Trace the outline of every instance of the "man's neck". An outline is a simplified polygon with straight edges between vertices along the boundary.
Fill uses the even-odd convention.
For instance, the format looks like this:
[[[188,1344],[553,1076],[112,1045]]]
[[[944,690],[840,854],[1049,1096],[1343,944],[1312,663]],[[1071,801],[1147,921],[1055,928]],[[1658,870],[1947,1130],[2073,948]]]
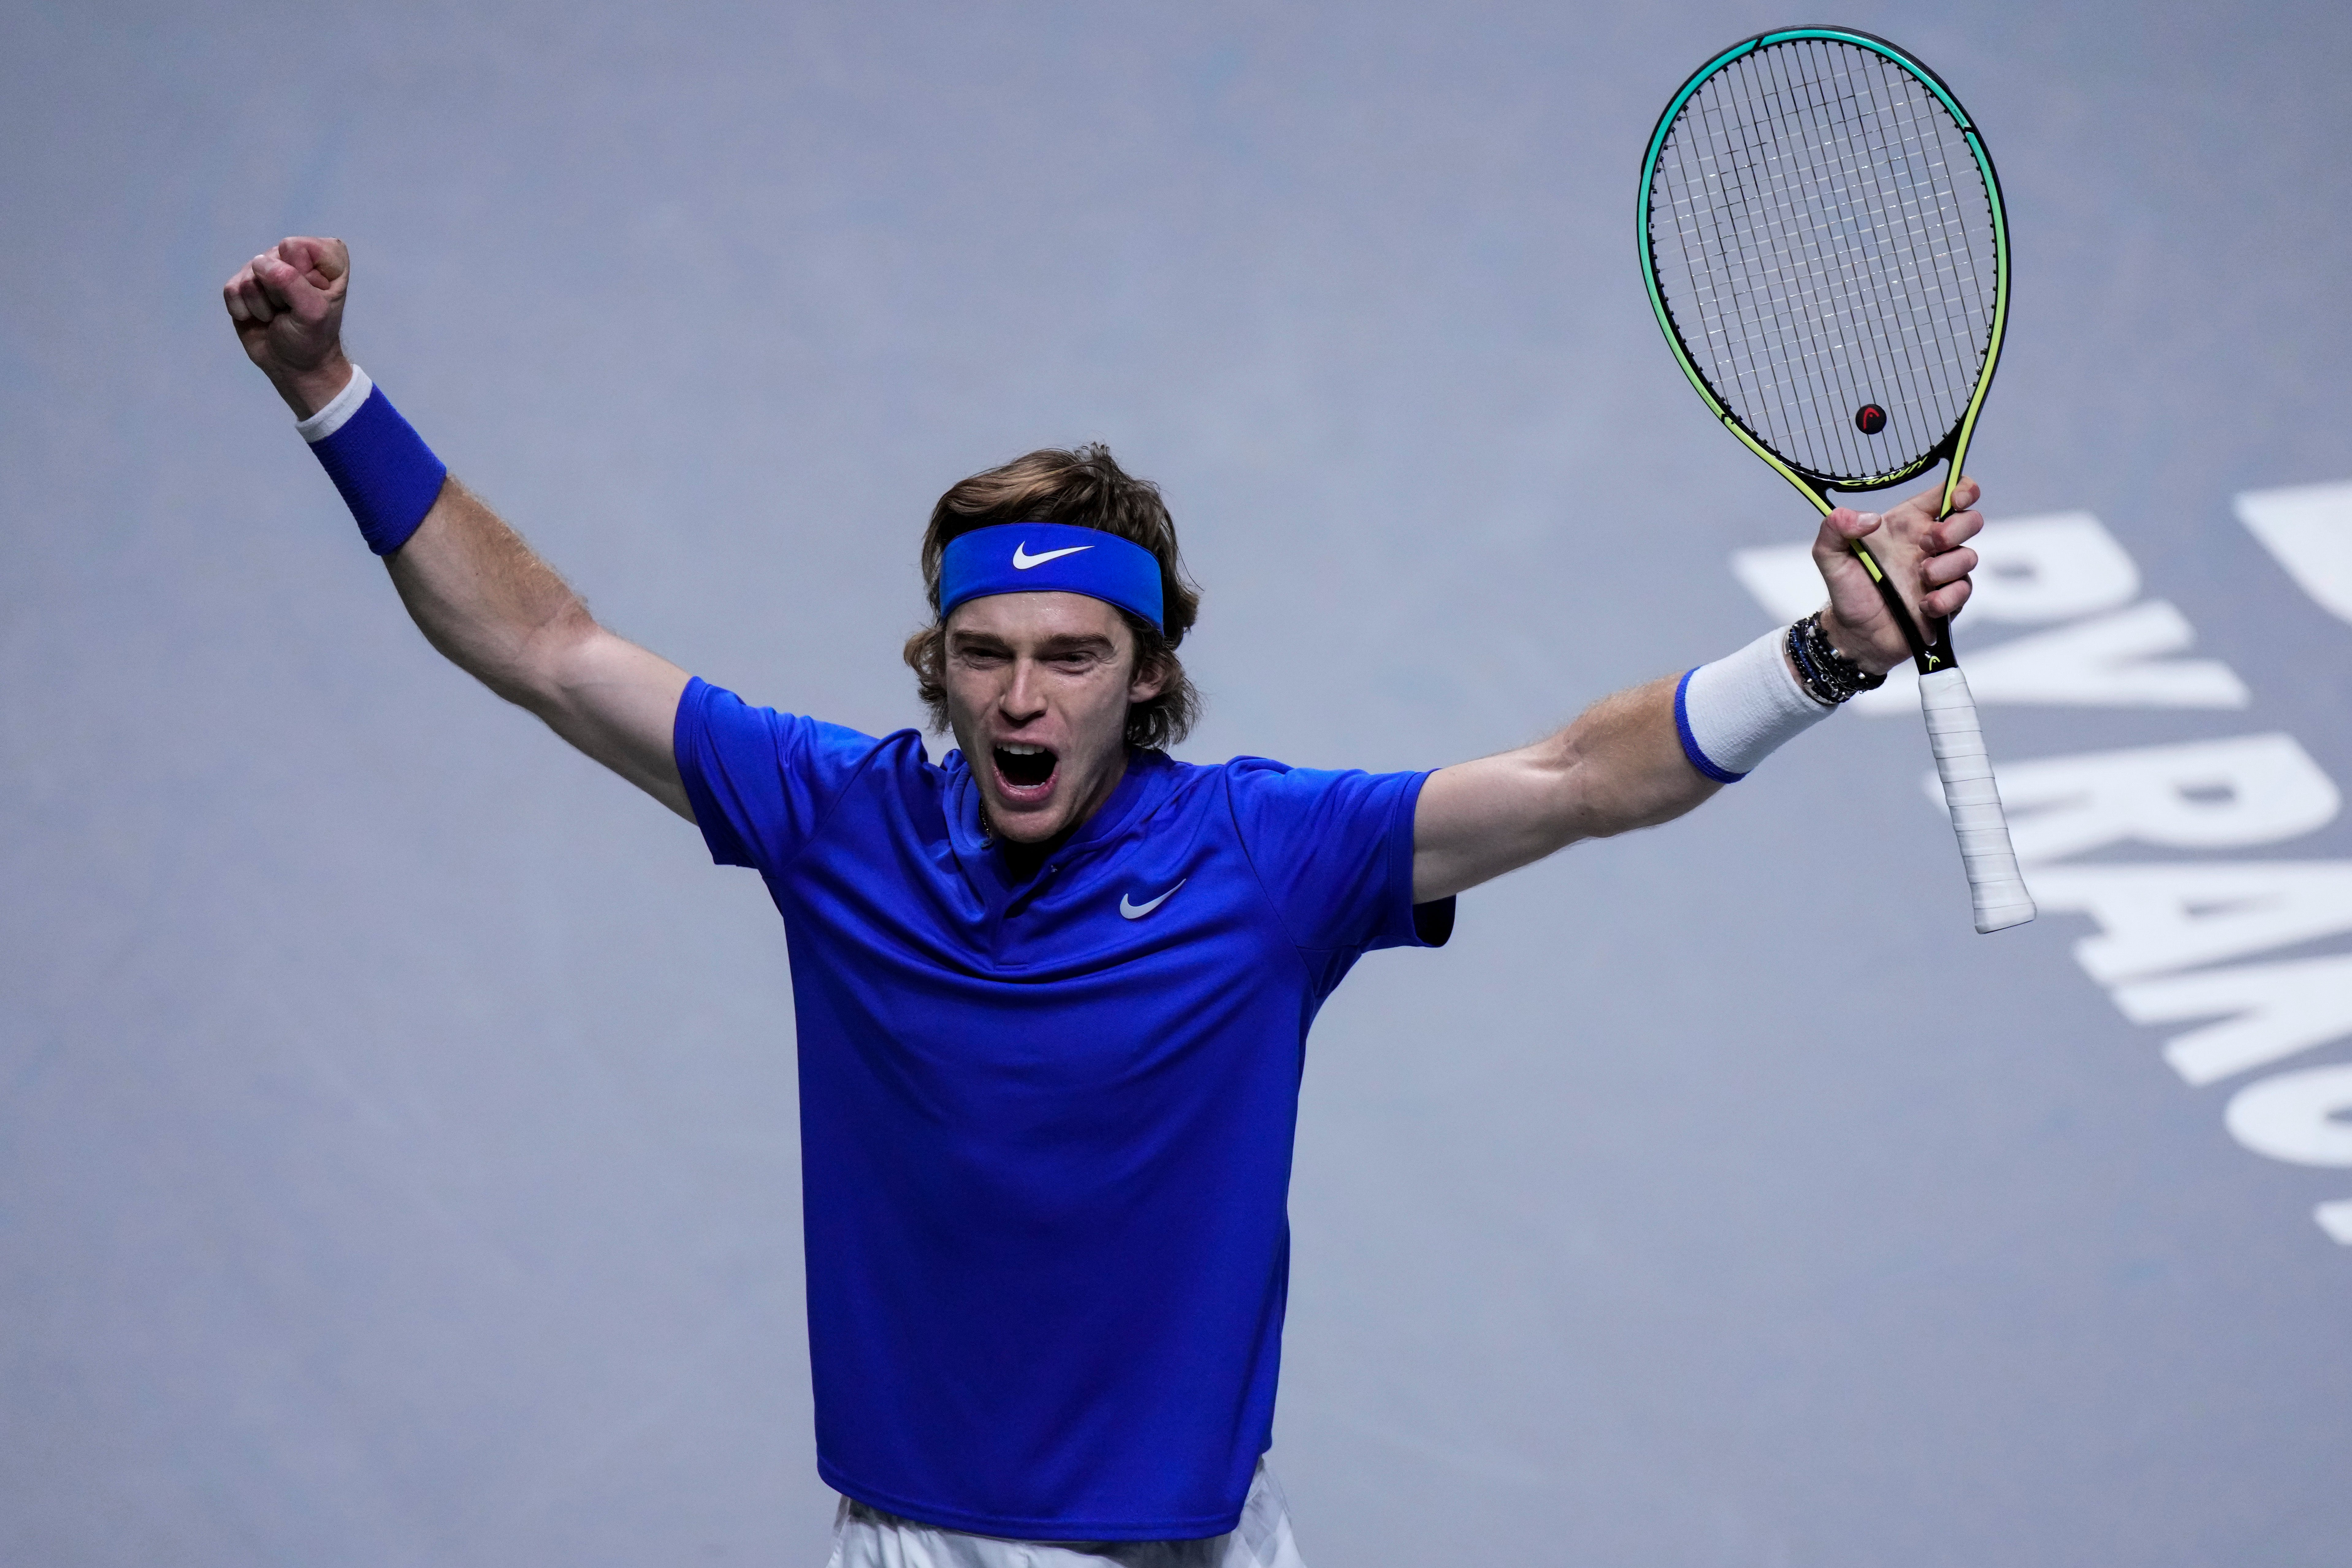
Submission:
[[[1022,843],[1001,837],[997,838],[996,847],[1009,878],[1017,887],[1031,880],[1051,855],[1067,842],[1074,827],[1050,839],[1035,843]]]

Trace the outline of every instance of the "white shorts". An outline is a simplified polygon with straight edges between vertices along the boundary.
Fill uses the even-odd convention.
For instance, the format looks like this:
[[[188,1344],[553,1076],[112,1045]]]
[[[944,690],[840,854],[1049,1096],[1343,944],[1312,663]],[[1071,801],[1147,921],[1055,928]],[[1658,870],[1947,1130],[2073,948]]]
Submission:
[[[1285,1496],[1276,1478],[1261,1458],[1235,1531],[1206,1539],[1144,1542],[1028,1542],[986,1536],[919,1523],[843,1497],[837,1510],[829,1568],[1305,1568],[1294,1544]]]

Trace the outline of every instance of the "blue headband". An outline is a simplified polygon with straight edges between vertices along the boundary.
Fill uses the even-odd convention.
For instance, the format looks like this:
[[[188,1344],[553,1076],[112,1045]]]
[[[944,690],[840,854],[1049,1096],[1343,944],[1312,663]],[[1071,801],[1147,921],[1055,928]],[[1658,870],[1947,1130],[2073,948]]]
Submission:
[[[1152,552],[1120,536],[1082,526],[1039,521],[981,528],[950,540],[942,556],[939,612],[943,618],[961,604],[975,598],[1009,593],[1055,591],[1086,595],[1133,613],[1164,632],[1161,566]]]

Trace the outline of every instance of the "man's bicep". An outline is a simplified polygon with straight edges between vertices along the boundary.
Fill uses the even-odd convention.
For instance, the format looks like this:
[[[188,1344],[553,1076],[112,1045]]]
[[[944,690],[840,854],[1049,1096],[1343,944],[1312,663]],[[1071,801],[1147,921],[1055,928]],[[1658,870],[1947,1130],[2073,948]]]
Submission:
[[[1559,779],[1539,762],[1534,747],[1442,768],[1427,778],[1416,803],[1413,846],[1413,898],[1417,903],[1448,897],[1528,863],[1560,847]]]
[[[675,758],[674,737],[677,708],[689,679],[686,671],[640,646],[599,628],[567,651],[556,674],[556,700],[543,715],[557,733],[586,754],[607,766],[690,822],[696,819]]]

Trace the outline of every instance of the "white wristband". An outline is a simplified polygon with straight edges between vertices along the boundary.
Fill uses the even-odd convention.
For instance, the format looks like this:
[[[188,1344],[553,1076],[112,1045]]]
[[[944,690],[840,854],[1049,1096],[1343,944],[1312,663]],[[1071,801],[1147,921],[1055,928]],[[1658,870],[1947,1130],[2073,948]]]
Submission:
[[[373,384],[364,370],[353,365],[352,376],[345,386],[331,402],[308,417],[298,421],[296,428],[306,441],[314,445],[333,435],[353,416],[366,400]]]
[[[1720,783],[1737,782],[1774,750],[1835,710],[1811,699],[1790,668],[1783,649],[1786,627],[1768,634],[1728,657],[1694,669],[1684,677],[1675,694],[1675,723],[1687,758],[1700,773]]]

